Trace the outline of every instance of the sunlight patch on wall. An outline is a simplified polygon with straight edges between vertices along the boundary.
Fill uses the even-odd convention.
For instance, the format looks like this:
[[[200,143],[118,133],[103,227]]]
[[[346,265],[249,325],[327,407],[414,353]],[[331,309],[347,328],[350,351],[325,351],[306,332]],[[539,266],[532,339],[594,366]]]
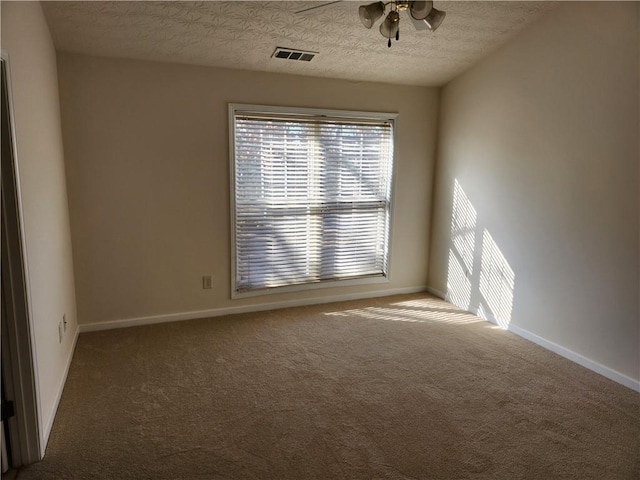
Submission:
[[[457,180],[455,180],[454,187],[453,209],[451,227],[451,237],[453,242],[453,246],[457,252],[462,262],[462,266],[471,274],[473,270],[475,239],[475,232],[477,217],[477,213],[463,190]]]
[[[457,180],[455,179],[451,226],[451,247],[449,252],[446,300],[464,309],[469,309],[471,300],[471,284],[469,279],[473,272],[475,240],[475,233],[477,213]]]
[[[465,309],[469,309],[471,301],[471,284],[463,267],[454,253],[452,248],[449,253],[449,258],[447,284],[446,300],[459,307]]]
[[[478,214],[456,178],[454,183],[452,217],[451,222],[451,237],[448,264],[446,300],[459,307],[475,313],[482,318],[497,324],[506,329],[511,321],[515,283],[515,273],[488,230],[484,229],[482,235],[482,245],[475,246],[480,239],[476,239],[476,229],[479,233],[481,227],[477,225]]]
[[[505,328],[510,324],[513,302],[513,295],[515,284],[515,275],[511,267],[488,231],[484,230],[483,235],[482,254],[479,287],[482,297],[494,318],[501,327]],[[484,318],[492,319],[482,315],[480,309],[486,316],[489,312],[485,311],[485,307],[481,302],[478,314]]]

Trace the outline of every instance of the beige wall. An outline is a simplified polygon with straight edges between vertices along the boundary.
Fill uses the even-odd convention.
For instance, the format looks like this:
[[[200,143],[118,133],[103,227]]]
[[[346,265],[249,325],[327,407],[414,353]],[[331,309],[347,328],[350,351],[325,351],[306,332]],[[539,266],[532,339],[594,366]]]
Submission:
[[[16,3],[3,1],[1,5],[2,27],[1,36],[2,50],[8,53],[14,107],[17,157],[21,188],[24,224],[34,343],[37,359],[37,370],[41,435],[45,441],[52,423],[59,394],[62,388],[77,329],[71,242],[67,202],[63,148],[61,132],[56,59],[54,47],[39,2]],[[69,324],[62,343],[58,340],[58,324],[65,313]]]
[[[639,344],[639,152],[638,3],[586,3],[564,3],[513,41],[444,88],[441,103],[439,146],[429,283],[434,288],[458,296],[459,302],[472,310],[503,311],[502,323],[508,323],[630,378],[640,379]],[[463,263],[464,231],[454,243],[451,233],[453,189],[456,179],[476,214],[472,269],[452,268]],[[486,229],[516,277],[511,312],[507,282],[498,275],[488,290],[481,257],[497,249],[486,248],[481,239]],[[485,259],[485,265],[500,265],[500,255]],[[468,302],[464,293],[465,287],[472,291]]]
[[[319,299],[337,295],[381,293],[426,286],[431,196],[438,90],[434,89],[382,85],[149,62],[90,57],[60,52],[58,56],[64,137],[68,167],[67,174],[80,324],[203,311],[294,300]],[[229,102],[358,110],[399,112],[395,200],[392,237],[391,282],[379,285],[335,288],[230,300],[230,210],[228,131],[228,106]],[[213,274],[213,290],[201,289],[201,276]]]

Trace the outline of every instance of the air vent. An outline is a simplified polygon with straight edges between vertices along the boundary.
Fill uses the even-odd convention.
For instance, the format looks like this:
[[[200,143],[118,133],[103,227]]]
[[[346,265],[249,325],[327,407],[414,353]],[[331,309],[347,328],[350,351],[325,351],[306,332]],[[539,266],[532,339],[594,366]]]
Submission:
[[[273,53],[272,58],[289,59],[289,60],[304,61],[308,62],[312,60],[318,53],[318,52],[305,51],[280,47],[277,47]]]

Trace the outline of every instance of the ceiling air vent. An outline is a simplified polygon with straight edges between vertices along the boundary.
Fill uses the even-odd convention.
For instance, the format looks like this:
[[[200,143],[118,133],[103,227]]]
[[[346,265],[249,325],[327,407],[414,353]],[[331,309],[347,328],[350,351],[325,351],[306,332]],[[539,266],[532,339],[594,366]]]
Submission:
[[[300,50],[280,47],[276,47],[276,48],[271,58],[276,58],[293,60],[306,61],[310,61],[319,53],[317,52],[306,51]]]

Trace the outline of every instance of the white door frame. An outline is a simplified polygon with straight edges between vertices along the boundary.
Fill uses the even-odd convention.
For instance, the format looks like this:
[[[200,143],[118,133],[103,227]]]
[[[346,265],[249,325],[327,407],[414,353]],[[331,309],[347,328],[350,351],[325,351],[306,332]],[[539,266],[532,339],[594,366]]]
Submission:
[[[0,112],[4,117],[1,122],[9,127],[2,129],[2,165],[0,177],[0,194],[2,198],[1,269],[2,311],[6,321],[2,322],[1,345],[2,372],[4,376],[7,400],[14,403],[15,415],[7,420],[11,448],[12,466],[17,467],[42,460],[40,440],[41,423],[38,409],[39,395],[37,376],[37,360],[34,346],[31,303],[24,232],[23,216],[16,145],[14,113],[11,92],[11,80],[8,51],[1,50],[1,71],[3,77],[2,102],[7,106]]]

